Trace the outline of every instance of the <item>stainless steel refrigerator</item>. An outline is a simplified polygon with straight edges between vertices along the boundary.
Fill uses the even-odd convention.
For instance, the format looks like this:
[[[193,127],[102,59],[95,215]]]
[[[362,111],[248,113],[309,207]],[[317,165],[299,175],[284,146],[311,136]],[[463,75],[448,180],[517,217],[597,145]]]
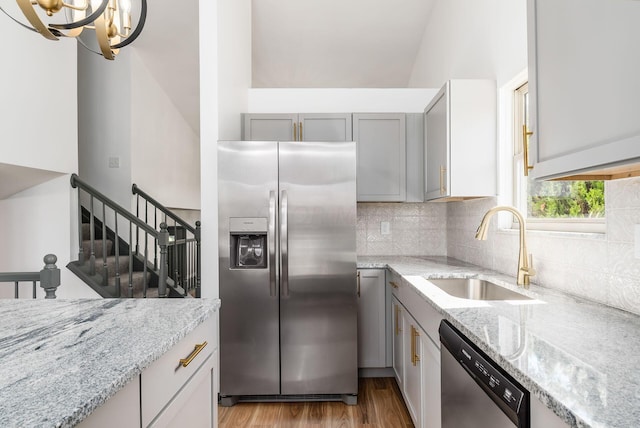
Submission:
[[[219,239],[220,296],[222,303],[220,314],[220,403],[231,406],[239,399],[259,401],[265,400],[308,399],[340,399],[352,405],[357,401],[357,296],[355,232],[356,214],[356,144],[352,142],[283,142],[232,141],[218,143]]]

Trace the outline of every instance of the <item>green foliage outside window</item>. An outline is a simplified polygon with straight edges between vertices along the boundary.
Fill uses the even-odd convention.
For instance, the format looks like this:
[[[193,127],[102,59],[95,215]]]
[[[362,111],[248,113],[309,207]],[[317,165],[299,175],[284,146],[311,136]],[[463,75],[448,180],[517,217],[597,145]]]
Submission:
[[[528,201],[527,205],[529,218],[602,218],[605,214],[604,185],[604,181],[557,181],[537,182],[533,180],[528,180]]]

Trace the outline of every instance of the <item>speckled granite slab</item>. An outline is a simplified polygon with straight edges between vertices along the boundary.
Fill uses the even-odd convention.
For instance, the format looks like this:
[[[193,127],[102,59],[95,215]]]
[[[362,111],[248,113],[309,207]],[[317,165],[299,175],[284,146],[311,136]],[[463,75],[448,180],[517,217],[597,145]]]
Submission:
[[[213,299],[96,299],[92,300],[0,300],[0,427],[69,427],[78,423],[173,346],[218,309],[221,301]]]
[[[532,285],[528,291],[517,287],[514,278],[445,257],[358,257],[358,268],[389,268],[402,276],[402,281],[415,289],[422,298],[439,312],[545,404],[572,427],[592,427],[623,428],[640,427],[640,321],[640,316],[578,298],[550,289]],[[471,301],[450,296],[430,283],[424,278],[472,277],[487,279],[536,299],[532,301],[504,302]]]

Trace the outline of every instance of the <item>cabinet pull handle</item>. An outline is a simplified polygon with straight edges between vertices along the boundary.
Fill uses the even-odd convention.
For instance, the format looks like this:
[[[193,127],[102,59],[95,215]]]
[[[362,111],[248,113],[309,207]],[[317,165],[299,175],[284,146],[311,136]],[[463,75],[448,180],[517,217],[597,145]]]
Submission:
[[[357,273],[357,295],[359,299],[361,295],[361,274],[359,270]]]
[[[416,365],[416,344],[415,337],[413,333],[415,331],[415,327],[414,329],[412,325],[411,327],[411,364]]]
[[[533,132],[527,130],[527,126],[523,124],[523,132],[522,136],[523,146],[523,155],[524,159],[523,162],[524,172],[524,176],[529,176],[529,170],[533,170],[533,166],[529,165],[529,136],[533,134]]]
[[[412,326],[412,345],[413,347],[412,356],[413,354],[412,361],[415,367],[420,360],[419,354],[418,356],[417,352],[417,344],[416,340],[420,335],[418,330]]]
[[[206,341],[201,344],[196,344],[193,351],[191,353],[188,357],[184,359],[180,359],[179,362],[182,366],[183,367],[187,367],[192,361],[202,350],[208,344]]]
[[[440,168],[440,193],[441,195],[445,195],[446,194],[445,179],[446,168],[445,167],[441,165]]]
[[[294,136],[293,141],[297,141],[298,140],[297,133],[297,122],[294,122],[293,127]]]
[[[398,289],[399,288],[397,284],[398,283],[396,283],[393,281],[389,281],[389,285],[395,289]]]
[[[302,122],[299,122],[299,141],[303,141],[303,126]]]

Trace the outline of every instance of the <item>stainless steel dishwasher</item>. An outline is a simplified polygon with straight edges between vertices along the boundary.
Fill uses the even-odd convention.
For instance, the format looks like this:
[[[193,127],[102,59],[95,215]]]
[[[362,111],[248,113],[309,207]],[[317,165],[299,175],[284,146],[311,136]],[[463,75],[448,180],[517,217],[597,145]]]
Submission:
[[[442,428],[530,428],[529,392],[502,369],[458,330],[445,320],[442,320],[439,330],[441,343],[441,388]]]

